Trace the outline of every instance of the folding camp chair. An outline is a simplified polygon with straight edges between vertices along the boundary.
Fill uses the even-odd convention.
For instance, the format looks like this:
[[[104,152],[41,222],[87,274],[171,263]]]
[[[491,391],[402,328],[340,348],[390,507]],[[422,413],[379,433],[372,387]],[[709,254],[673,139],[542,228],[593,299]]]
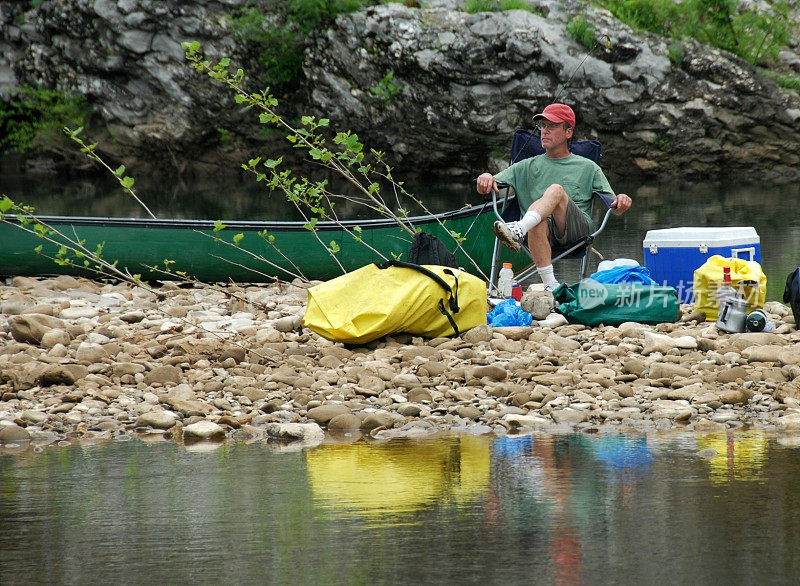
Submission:
[[[562,246],[553,246],[552,251],[552,263],[565,258],[581,259],[580,279],[586,278],[589,265],[589,254],[595,239],[605,227],[613,208],[611,206],[613,198],[599,192],[593,194],[602,202],[605,212],[599,227],[593,232],[575,242]],[[515,131],[512,143],[510,160],[510,164],[544,153],[540,136],[525,130],[520,129]],[[510,185],[501,183],[498,186],[505,191],[502,206],[498,208],[498,193],[492,192],[492,199],[495,215],[503,222],[519,221],[520,211],[515,195],[511,195]],[[591,141],[572,141],[568,146],[571,153],[588,158],[598,164],[601,156],[601,143]],[[500,256],[503,246],[495,237],[490,276],[490,289],[496,289],[500,265]],[[516,281],[521,282],[532,276],[537,268],[533,262],[533,256],[524,241],[521,248],[530,258],[533,263],[515,274]]]

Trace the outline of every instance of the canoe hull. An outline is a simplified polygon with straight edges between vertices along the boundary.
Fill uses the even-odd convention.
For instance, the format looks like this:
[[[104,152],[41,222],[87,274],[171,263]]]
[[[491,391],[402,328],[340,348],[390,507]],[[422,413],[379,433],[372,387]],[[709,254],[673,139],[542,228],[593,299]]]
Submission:
[[[300,222],[227,222],[225,230],[214,232],[214,222],[194,220],[160,220],[39,216],[41,222],[70,237],[83,241],[86,248],[93,251],[102,243],[104,260],[117,261],[117,266],[146,279],[168,279],[165,275],[149,268],[164,265],[165,260],[174,261],[170,267],[202,281],[270,282],[276,278],[289,281],[298,276],[308,279],[329,279],[372,262],[382,262],[381,256],[407,260],[411,236],[393,223],[385,220],[350,221],[343,223],[350,231],[331,223],[318,223],[316,233],[319,239]],[[98,276],[87,269],[59,265],[52,259],[59,247],[23,230],[7,221],[0,224],[0,276],[39,276],[59,274]],[[485,274],[489,274],[493,242],[491,227],[494,217],[490,206],[477,206],[433,216],[410,218],[412,225],[440,237],[452,251],[456,246],[447,230],[467,236],[463,248]],[[527,257],[504,250],[503,260],[520,268],[527,264]],[[455,251],[459,265],[474,274],[480,273],[463,252]],[[335,256],[341,267],[327,249],[339,247]],[[35,250],[40,244],[43,248],[39,254]]]

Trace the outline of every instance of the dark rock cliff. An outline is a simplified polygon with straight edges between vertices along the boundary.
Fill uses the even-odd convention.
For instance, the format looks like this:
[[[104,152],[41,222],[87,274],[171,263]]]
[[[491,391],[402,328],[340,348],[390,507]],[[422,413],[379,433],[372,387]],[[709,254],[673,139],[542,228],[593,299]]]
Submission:
[[[679,64],[670,62],[668,39],[631,30],[604,11],[590,8],[588,14],[607,43],[590,54],[566,33],[566,22],[586,5],[568,0],[532,1],[538,12],[514,11],[470,15],[459,10],[455,0],[441,0],[421,9],[393,3],[338,17],[331,27],[309,37],[301,89],[284,97],[289,114],[308,113],[330,118],[334,126],[356,130],[371,146],[386,150],[401,169],[433,174],[465,175],[501,166],[514,128],[530,126],[532,115],[556,97],[576,107],[579,136],[603,141],[605,166],[613,174],[702,176],[725,174],[795,178],[800,172],[800,98],[784,91],[749,64],[729,54],[697,44],[689,44]],[[292,152],[279,133],[263,135],[252,113],[240,110],[223,89],[194,72],[185,62],[179,42],[199,39],[209,58],[245,55],[228,28],[229,16],[245,0],[210,0],[206,1],[48,0],[31,9],[26,2],[0,2],[0,92],[22,85],[36,85],[84,96],[97,114],[91,134],[105,154],[117,160],[187,170],[217,171],[231,169],[253,154]],[[381,81],[391,72],[396,93],[381,91]],[[234,140],[220,141],[222,133]]]

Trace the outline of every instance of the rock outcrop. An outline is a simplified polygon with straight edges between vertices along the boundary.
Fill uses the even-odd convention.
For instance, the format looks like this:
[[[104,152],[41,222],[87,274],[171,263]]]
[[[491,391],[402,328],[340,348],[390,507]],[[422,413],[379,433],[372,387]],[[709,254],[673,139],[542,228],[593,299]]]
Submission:
[[[401,169],[462,175],[502,165],[514,128],[529,126],[533,114],[555,98],[574,104],[579,119],[578,136],[602,140],[606,169],[628,174],[689,175],[742,174],[796,177],[800,168],[800,97],[787,93],[747,63],[727,53],[694,43],[684,43],[682,58],[670,60],[669,38],[633,31],[607,12],[568,0],[532,0],[534,12],[520,11],[468,14],[453,0],[428,1],[427,8],[410,8],[402,4],[377,5],[360,12],[340,15],[327,30],[320,30],[308,39],[302,92],[283,98],[293,111],[329,117],[336,127],[354,129],[373,147],[386,150]],[[229,94],[195,72],[186,64],[179,42],[198,39],[210,59],[245,54],[228,28],[230,13],[245,4],[244,0],[213,0],[188,4],[179,0],[64,0],[31,5],[0,0],[0,92],[22,85],[35,85],[83,96],[98,114],[92,136],[105,154],[127,162],[161,162],[180,170],[234,168],[253,152],[292,152],[279,133],[264,137],[253,115],[234,105]],[[570,19],[584,10],[605,44],[590,52],[571,38],[565,28]],[[780,58],[788,64],[795,53],[785,50]]]

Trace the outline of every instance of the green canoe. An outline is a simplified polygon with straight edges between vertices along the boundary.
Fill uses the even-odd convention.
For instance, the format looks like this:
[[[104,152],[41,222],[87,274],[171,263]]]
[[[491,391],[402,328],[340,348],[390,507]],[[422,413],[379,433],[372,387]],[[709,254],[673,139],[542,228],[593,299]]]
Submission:
[[[214,221],[38,216],[41,222],[73,238],[85,241],[85,247],[93,251],[103,243],[103,258],[147,279],[165,277],[147,270],[147,266],[163,265],[166,258],[175,263],[171,267],[202,281],[268,282],[274,279],[291,280],[294,274],[310,279],[328,279],[342,274],[342,270],[326,249],[334,241],[339,248],[336,257],[347,272],[373,262],[382,262],[381,257],[363,244],[367,244],[387,258],[407,259],[411,237],[391,220],[379,219],[341,222],[349,230],[359,226],[361,243],[333,222],[318,222],[316,228],[320,241],[300,222],[262,222],[228,221],[224,230],[214,233]],[[463,247],[485,274],[489,276],[493,244],[491,225],[495,218],[490,204],[407,219],[415,228],[427,231],[441,238],[452,251],[457,247],[446,231],[453,231],[466,237]],[[40,276],[61,274],[92,275],[73,267],[60,266],[51,259],[58,247],[20,229],[15,218],[6,215],[5,222],[0,223],[0,276]],[[518,270],[530,262],[525,255],[503,250],[502,262],[512,262]],[[474,274],[480,273],[461,251],[455,251],[460,266]],[[229,243],[237,240],[237,246],[230,246],[214,238]],[[269,241],[269,236],[274,237],[274,247]],[[34,250],[43,244],[40,254]]]

